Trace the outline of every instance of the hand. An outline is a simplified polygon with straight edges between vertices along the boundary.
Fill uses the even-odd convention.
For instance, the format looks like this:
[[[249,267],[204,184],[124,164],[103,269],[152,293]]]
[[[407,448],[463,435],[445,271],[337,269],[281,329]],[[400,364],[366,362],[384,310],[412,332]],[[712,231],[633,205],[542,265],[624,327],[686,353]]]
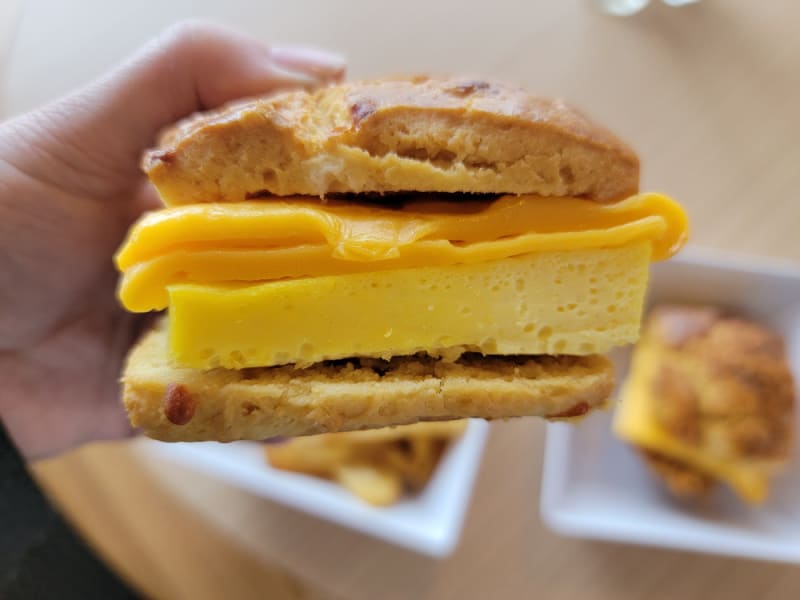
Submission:
[[[116,274],[111,259],[132,221],[144,210],[158,205],[157,197],[138,169],[141,152],[153,144],[159,129],[195,111],[212,108],[237,98],[258,95],[293,87],[311,87],[342,79],[344,60],[327,52],[296,47],[265,47],[254,39],[217,26],[186,22],[166,32],[113,72],[83,89],[45,107],[0,124],[0,418],[20,450],[28,458],[44,457],[87,441],[127,436],[131,432],[119,400],[118,380],[124,356],[143,322],[123,312],[115,299]]]

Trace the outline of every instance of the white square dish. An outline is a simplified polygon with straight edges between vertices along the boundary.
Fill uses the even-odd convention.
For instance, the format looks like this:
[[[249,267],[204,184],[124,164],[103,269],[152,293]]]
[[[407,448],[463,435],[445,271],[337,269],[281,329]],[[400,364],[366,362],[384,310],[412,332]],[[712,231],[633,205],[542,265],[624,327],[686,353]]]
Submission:
[[[176,460],[192,469],[241,487],[252,493],[409,549],[435,557],[444,557],[451,553],[458,541],[488,432],[488,422],[472,419],[464,434],[449,447],[428,484],[420,494],[406,497],[394,506],[379,508],[368,505],[335,483],[306,475],[273,469],[265,460],[263,445],[252,442],[221,444],[214,442],[169,444],[147,440],[146,450],[166,459]]]
[[[697,504],[681,503],[669,497],[630,448],[614,437],[611,431],[612,411],[595,413],[576,426],[565,424],[548,424],[541,494],[541,514],[545,523],[554,530],[565,535],[666,547],[758,559],[800,563],[800,444],[796,443],[788,470],[774,480],[769,499],[760,507],[747,507],[727,489],[719,489],[708,501]],[[677,258],[654,265],[648,303],[686,302],[719,304],[753,317],[783,334],[796,380],[800,380],[800,267],[758,259],[727,257],[715,252],[688,249]],[[619,383],[626,375],[630,350],[613,355]],[[800,427],[800,413],[795,414]]]

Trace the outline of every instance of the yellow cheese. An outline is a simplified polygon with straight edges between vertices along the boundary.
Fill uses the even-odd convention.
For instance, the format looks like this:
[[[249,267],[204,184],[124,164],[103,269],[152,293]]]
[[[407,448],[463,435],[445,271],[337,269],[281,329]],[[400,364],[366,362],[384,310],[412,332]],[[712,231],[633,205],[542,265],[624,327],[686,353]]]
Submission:
[[[210,284],[263,281],[484,262],[531,253],[619,247],[644,241],[651,243],[653,259],[669,258],[685,241],[687,233],[686,215],[677,203],[659,194],[642,194],[608,206],[577,198],[545,198],[534,196],[505,196],[493,201],[444,202],[416,202],[406,205],[402,210],[304,198],[221,204],[187,205],[158,211],[145,216],[131,231],[115,260],[123,275],[118,293],[124,306],[135,313],[167,307],[167,286],[182,282]]]
[[[587,354],[607,352],[611,347],[637,340],[652,246],[647,240],[620,248],[544,252],[471,264],[416,268],[269,282],[255,285],[219,285],[177,284],[169,286],[171,354],[178,364],[194,368],[267,366],[288,363],[305,364],[344,357],[405,355],[424,350],[446,355],[466,349],[491,354]]]
[[[614,431],[618,436],[634,445],[648,449],[684,463],[729,485],[745,500],[751,503],[760,503],[767,497],[769,476],[775,468],[763,461],[732,460],[691,445],[673,436],[660,425],[654,416],[654,404],[659,401],[652,392],[652,384],[658,365],[658,354],[648,343],[642,343],[637,347],[631,366],[630,375],[623,387],[620,401],[617,406],[614,423]]]

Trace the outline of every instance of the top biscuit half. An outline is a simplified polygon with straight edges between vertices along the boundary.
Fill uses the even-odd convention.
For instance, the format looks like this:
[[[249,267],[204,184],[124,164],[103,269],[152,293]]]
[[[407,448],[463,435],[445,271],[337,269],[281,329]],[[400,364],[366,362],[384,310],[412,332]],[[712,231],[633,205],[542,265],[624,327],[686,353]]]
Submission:
[[[324,88],[314,92],[296,91],[228,106],[222,110],[200,114],[176,125],[163,135],[160,145],[146,154],[142,166],[167,205],[213,202],[234,202],[273,195],[300,195],[323,196],[333,193],[441,192],[448,193],[531,194],[546,196],[575,196],[609,203],[638,192],[639,166],[637,155],[613,134],[562,102],[536,97],[519,88],[494,82],[417,77],[406,79],[366,81]]]

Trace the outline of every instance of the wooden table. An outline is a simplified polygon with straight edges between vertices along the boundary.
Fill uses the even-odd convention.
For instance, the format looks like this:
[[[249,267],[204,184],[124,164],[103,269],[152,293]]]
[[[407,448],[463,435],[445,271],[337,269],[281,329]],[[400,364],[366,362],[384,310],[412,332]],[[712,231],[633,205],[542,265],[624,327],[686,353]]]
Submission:
[[[633,19],[602,17],[586,2],[494,0],[490,2],[407,0],[397,2],[304,0],[292,2],[209,1],[112,3],[27,1],[7,71],[6,110],[21,111],[94,75],[172,20],[194,11],[252,30],[267,40],[310,41],[342,50],[350,57],[352,77],[414,71],[474,73],[518,81],[546,94],[567,97],[613,128],[639,150],[644,164],[643,188],[669,191],[690,209],[694,243],[799,261],[800,187],[800,38],[796,35],[800,6],[792,0],[758,3],[747,0],[710,0],[679,10],[655,5]],[[88,538],[125,576],[155,598],[557,598],[796,598],[800,592],[800,568],[561,538],[544,529],[537,515],[544,426],[529,420],[494,425],[460,546],[449,560],[433,561],[295,512],[179,468],[145,460],[134,444],[92,446],[34,467],[39,479]]]

